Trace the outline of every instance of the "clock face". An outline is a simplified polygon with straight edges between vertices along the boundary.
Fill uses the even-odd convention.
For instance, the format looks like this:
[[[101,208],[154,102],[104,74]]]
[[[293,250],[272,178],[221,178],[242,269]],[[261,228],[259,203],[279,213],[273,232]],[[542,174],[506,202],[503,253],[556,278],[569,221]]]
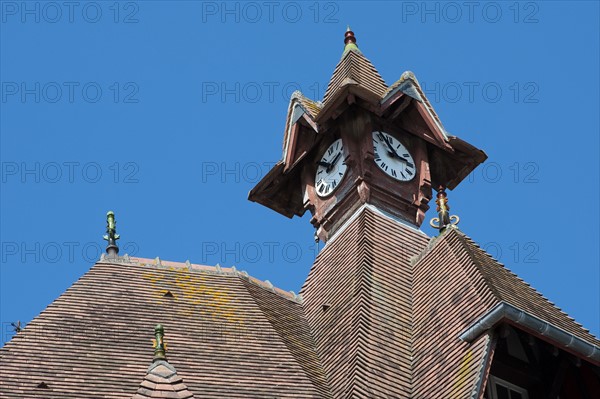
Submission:
[[[338,139],[331,144],[317,163],[317,169],[315,179],[315,187],[317,194],[321,197],[329,196],[337,187],[345,174],[347,167],[345,163],[345,157],[342,139]]]
[[[373,134],[374,155],[375,155],[374,161],[380,169],[393,178],[400,181],[410,181],[416,174],[416,168],[414,160],[405,146],[392,136],[384,132],[376,131]]]

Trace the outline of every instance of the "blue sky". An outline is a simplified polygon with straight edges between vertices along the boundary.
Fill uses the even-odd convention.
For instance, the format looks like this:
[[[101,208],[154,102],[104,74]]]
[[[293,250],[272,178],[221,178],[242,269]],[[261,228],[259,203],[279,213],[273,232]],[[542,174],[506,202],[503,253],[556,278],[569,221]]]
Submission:
[[[461,216],[460,228],[502,262],[590,330],[600,334],[599,209],[599,10],[597,2],[448,2],[202,2],[198,1],[84,2],[1,2],[1,213],[0,318],[3,342],[10,337],[10,321],[29,322],[92,266],[103,248],[106,210],[115,210],[122,251],[138,256],[238,267],[283,289],[299,291],[316,253],[309,217],[290,220],[246,199],[248,191],[280,156],[288,97],[297,88],[311,98],[320,99],[343,49],[343,34],[348,23],[354,28],[360,48],[390,85],[406,70],[414,71],[448,131],[485,150],[490,158],[449,195],[452,212]]]

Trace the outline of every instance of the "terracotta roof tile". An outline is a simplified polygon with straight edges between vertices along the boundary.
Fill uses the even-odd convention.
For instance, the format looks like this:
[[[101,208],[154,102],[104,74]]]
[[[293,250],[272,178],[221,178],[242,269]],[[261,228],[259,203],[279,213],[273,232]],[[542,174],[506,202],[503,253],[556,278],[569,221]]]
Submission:
[[[502,301],[512,305],[528,313],[584,340],[600,348],[600,341],[579,323],[565,313],[527,283],[494,259],[473,241],[461,232],[456,232],[457,235],[471,256],[481,276],[485,281],[490,290],[494,293],[498,301]]]
[[[0,398],[88,399],[96,398],[167,397],[256,398],[469,398],[476,395],[485,382],[493,354],[492,330],[468,342],[460,340],[461,333],[498,304],[507,303],[597,346],[600,341],[482,250],[458,229],[449,229],[431,241],[424,233],[366,206],[322,249],[302,289],[302,298],[234,269],[136,258],[99,262],[0,350]],[[165,369],[147,369],[148,344],[152,337],[147,328],[159,322],[168,326],[169,360],[179,373],[167,376]]]
[[[489,364],[490,342],[489,331],[470,344],[459,339],[460,334],[498,304],[505,302],[525,311],[594,345],[600,346],[596,338],[527,284],[482,250],[469,238],[457,229],[447,229],[441,236],[433,239],[432,244],[416,259],[414,267],[413,304],[414,323],[413,327],[414,375],[414,386],[413,397],[441,397],[464,398],[471,397],[480,386],[479,381],[486,378]]]
[[[315,119],[318,114],[322,108],[322,103],[314,101],[308,98],[298,91],[297,91],[292,94],[292,99],[296,99],[307,112],[308,112],[312,119]]]
[[[340,88],[347,84],[357,84],[367,89],[378,96],[382,97],[385,93],[387,89],[385,82],[379,73],[370,61],[361,53],[357,51],[349,51],[344,54],[336,67],[330,80],[322,103],[326,103],[332,99]]]
[[[312,340],[298,298],[232,269],[182,264],[133,258],[127,263],[98,263],[0,350],[0,398],[84,399],[89,398],[128,398],[135,394],[148,366],[148,345],[152,338],[148,328],[160,322],[168,326],[169,359],[189,388],[198,397],[225,398],[306,398],[327,397],[325,379],[316,359]],[[35,388],[41,381],[48,385],[47,389]],[[164,296],[168,290],[173,296]]]
[[[413,307],[414,320],[413,329],[414,374],[413,397],[434,398],[469,398],[477,387],[477,382],[481,373],[485,366],[486,356],[490,349],[491,339],[486,335],[471,344],[459,340],[460,333],[497,301],[491,291],[487,288],[475,265],[464,251],[460,251],[460,243],[455,234],[450,232],[435,240],[435,244],[418,259],[414,266]]]
[[[302,289],[303,303],[334,397],[370,398],[409,397],[411,390],[412,320],[411,303],[412,268],[410,258],[420,253],[427,244],[427,237],[421,232],[393,221],[365,208],[345,229],[343,234],[330,241],[320,253]]]
[[[181,378],[177,375],[176,371],[166,360],[160,360],[152,363],[148,371],[137,392],[133,395],[132,399],[158,398],[177,399],[188,399],[195,397],[188,389]]]
[[[405,71],[397,81],[387,88],[385,93],[382,96],[382,103],[386,101],[393,93],[397,88],[424,104],[426,108],[442,130],[447,133],[438,115],[422,89],[414,73],[410,71]]]

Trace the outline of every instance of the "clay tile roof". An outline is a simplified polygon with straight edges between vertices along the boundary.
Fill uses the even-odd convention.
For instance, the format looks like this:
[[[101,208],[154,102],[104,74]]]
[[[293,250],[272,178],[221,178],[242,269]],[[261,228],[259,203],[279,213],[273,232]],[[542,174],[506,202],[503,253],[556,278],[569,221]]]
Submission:
[[[295,91],[292,95],[289,102],[284,134],[283,147],[283,154],[282,159],[286,161],[286,152],[291,136],[291,126],[300,118],[303,113],[306,113],[310,119],[314,120],[322,108],[322,104],[311,100],[305,96],[299,91]]]
[[[303,95],[300,91],[295,91],[292,95],[291,100],[295,99],[299,102],[306,112],[308,112],[312,119],[316,118],[322,107],[322,103],[318,102],[312,100]]]
[[[412,272],[411,257],[416,256],[427,246],[428,238],[423,232],[394,221],[366,207],[351,221],[342,234],[329,241],[316,260],[302,289],[303,303],[323,364],[328,375],[333,396],[337,398],[410,398],[412,378],[411,374],[412,352]]]
[[[78,399],[123,398],[202,398],[330,398],[334,397],[475,398],[485,383],[493,357],[493,324],[467,340],[462,333],[504,303],[600,349],[599,340],[481,249],[458,229],[450,228],[431,240],[424,233],[369,206],[362,206],[339,234],[329,241],[316,260],[301,291],[302,297],[283,291],[234,269],[138,258],[105,259],[98,263],[0,350],[0,398]],[[168,325],[169,363],[155,354],[155,362],[147,369],[148,344],[152,337],[147,328],[158,321]],[[550,342],[555,339],[541,331],[528,331]],[[578,355],[577,347],[559,346]]]
[[[313,340],[298,296],[281,290],[234,269],[137,258],[113,260],[107,259],[96,264],[0,350],[0,398],[83,399],[130,398],[134,395],[148,366],[148,347],[153,336],[147,328],[161,322],[168,326],[169,360],[196,398],[304,398],[329,398],[327,382],[315,351]],[[36,388],[43,380],[48,388]],[[159,378],[150,372],[147,378]]]
[[[188,389],[181,378],[177,375],[176,371],[166,360],[160,360],[152,363],[148,371],[137,392],[133,395],[132,399],[158,398],[175,399],[185,399],[194,398],[194,396]]]
[[[412,71],[405,71],[397,81],[387,88],[385,93],[382,96],[381,102],[384,103],[389,98],[398,90],[399,90],[421,102],[425,105],[427,110],[437,123],[443,132],[447,133],[444,128],[441,120],[428,99],[421,87],[415,75]]]
[[[479,388],[489,362],[490,340],[488,331],[470,343],[459,339],[460,334],[498,304],[505,302],[599,347],[600,341],[522,280],[486,253],[458,229],[451,228],[444,231],[442,235],[433,239],[431,244],[415,261],[413,272],[413,367],[413,397],[468,397]]]
[[[367,206],[357,213],[345,228],[344,233],[330,240],[318,256],[301,291],[304,309],[334,397],[475,398],[484,384],[493,354],[493,331],[489,329],[472,340],[461,340],[461,333],[498,304],[509,302],[595,345],[597,339],[517,277],[486,254],[457,229],[447,229],[441,236],[428,240],[422,232],[396,221]]]
[[[594,345],[600,347],[600,341],[586,329],[527,283],[494,259],[467,236],[460,232],[454,233],[459,237],[465,248],[469,253],[482,277],[491,291],[498,300],[507,303],[555,326]]]
[[[384,95],[387,89],[385,82],[379,73],[370,61],[359,51],[350,50],[344,53],[340,61],[337,65],[330,80],[325,94],[323,100],[323,104],[331,100],[339,89],[346,85],[359,85],[380,97]]]

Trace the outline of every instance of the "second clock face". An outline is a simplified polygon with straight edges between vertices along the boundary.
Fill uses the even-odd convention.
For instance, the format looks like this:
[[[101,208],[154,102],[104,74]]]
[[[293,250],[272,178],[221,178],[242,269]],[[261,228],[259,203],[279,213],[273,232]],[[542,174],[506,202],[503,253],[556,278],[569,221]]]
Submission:
[[[378,131],[373,132],[374,158],[375,162],[381,170],[393,178],[400,181],[410,181],[416,174],[416,168],[414,160],[405,146],[392,136],[384,132]]]
[[[342,140],[338,139],[331,144],[318,162],[315,180],[315,188],[318,195],[322,197],[328,196],[330,194],[336,189],[346,172],[347,167],[345,161],[344,150]]]

